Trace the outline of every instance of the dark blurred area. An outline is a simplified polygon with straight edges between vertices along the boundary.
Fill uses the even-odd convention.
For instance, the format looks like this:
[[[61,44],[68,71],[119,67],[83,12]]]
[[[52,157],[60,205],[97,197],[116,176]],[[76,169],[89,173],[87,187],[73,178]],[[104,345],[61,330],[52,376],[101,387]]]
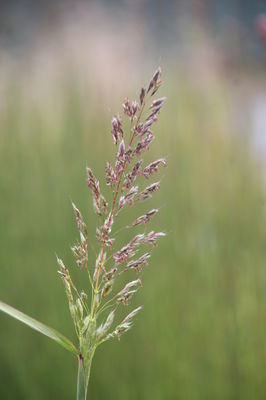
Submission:
[[[153,50],[161,53],[170,52],[177,49],[181,44],[183,38],[193,34],[195,28],[195,24],[208,31],[211,38],[221,44],[225,41],[223,49],[225,53],[232,48],[233,44],[238,44],[237,55],[245,58],[252,57],[259,57],[264,48],[263,43],[265,39],[265,28],[261,17],[266,11],[265,1],[256,0],[252,1],[225,1],[191,0],[167,1],[163,2],[159,0],[120,0],[76,1],[64,0],[30,1],[1,1],[0,28],[2,46],[12,51],[36,42],[36,37],[48,33],[57,33],[65,22],[76,21],[79,26],[78,19],[81,14],[87,14],[88,19],[95,14],[96,10],[111,18],[120,22],[122,27],[135,19],[141,25],[151,42]]]
[[[164,80],[159,96],[167,96],[167,101],[155,131],[156,139],[151,148],[151,161],[165,155],[168,159],[168,167],[163,173],[161,190],[147,207],[160,207],[160,212],[150,229],[167,231],[167,236],[154,251],[152,260],[143,277],[143,285],[132,306],[145,305],[133,329],[119,341],[108,342],[100,347],[93,362],[89,398],[125,400],[198,400],[219,399],[264,400],[266,396],[265,370],[266,366],[265,332],[266,328],[266,207],[265,184],[266,126],[266,1],[154,1],[150,0],[104,1],[1,1],[0,14],[0,299],[53,327],[75,341],[74,333],[62,284],[58,276],[55,253],[62,257],[81,289],[89,290],[87,279],[75,265],[70,249],[76,238],[75,224],[70,199],[78,205],[87,221],[91,237],[95,237],[95,221],[85,180],[85,165],[89,164],[103,181],[105,161],[111,158],[114,150],[111,141],[110,122],[125,97],[136,98],[142,85],[147,82],[158,65],[162,67]],[[0,399],[73,399],[75,395],[77,361],[49,340],[1,314],[0,321]],[[128,224],[126,213],[120,223]]]

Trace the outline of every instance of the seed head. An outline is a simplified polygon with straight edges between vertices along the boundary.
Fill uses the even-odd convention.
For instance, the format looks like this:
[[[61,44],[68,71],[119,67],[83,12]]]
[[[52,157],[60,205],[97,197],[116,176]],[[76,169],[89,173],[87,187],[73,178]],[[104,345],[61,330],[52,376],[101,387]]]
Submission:
[[[130,127],[127,132],[121,118],[118,114],[114,116],[111,122],[111,132],[113,141],[117,146],[113,163],[107,162],[105,168],[106,185],[110,192],[107,198],[111,200],[109,206],[100,188],[100,185],[91,168],[86,168],[88,186],[92,194],[93,206],[98,218],[96,229],[96,248],[88,237],[88,230],[80,210],[72,203],[79,235],[77,242],[71,248],[72,252],[78,266],[86,270],[88,274],[91,286],[91,296],[77,289],[72,281],[68,270],[61,259],[57,258],[59,273],[63,282],[68,300],[70,311],[80,343],[80,352],[86,369],[89,362],[88,358],[99,344],[111,338],[120,336],[131,328],[135,315],[140,311],[141,306],[131,312],[111,331],[115,316],[115,308],[123,306],[127,306],[142,284],[139,278],[128,282],[121,288],[119,278],[122,273],[130,275],[129,270],[134,270],[138,277],[143,268],[147,265],[151,256],[150,252],[140,252],[144,246],[154,247],[165,233],[161,232],[137,233],[131,240],[113,250],[117,243],[114,239],[120,231],[126,228],[136,229],[142,225],[146,225],[158,212],[157,208],[146,211],[142,215],[136,214],[131,224],[120,228],[112,234],[119,216],[119,212],[128,205],[133,207],[139,202],[150,198],[160,187],[160,181],[152,183],[139,192],[138,180],[148,179],[159,170],[160,166],[166,167],[166,158],[159,158],[143,168],[143,160],[137,158],[148,151],[154,138],[153,128],[158,119],[162,107],[165,101],[165,97],[151,99],[161,85],[161,70],[159,66],[146,88],[140,89],[139,101],[126,99],[123,104],[123,111],[130,121]],[[98,325],[98,319],[109,307],[113,310]],[[91,258],[95,252],[96,258]]]

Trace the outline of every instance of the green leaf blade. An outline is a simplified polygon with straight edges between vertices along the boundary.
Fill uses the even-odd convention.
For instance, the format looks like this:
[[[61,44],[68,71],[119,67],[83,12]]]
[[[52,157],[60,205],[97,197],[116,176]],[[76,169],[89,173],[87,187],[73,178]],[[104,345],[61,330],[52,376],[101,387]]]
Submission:
[[[67,350],[76,355],[77,356],[80,354],[74,344],[60,333],[54,329],[47,326],[31,317],[30,317],[18,310],[5,303],[0,301],[0,311],[1,311],[16,319],[30,327],[35,330],[55,341]]]

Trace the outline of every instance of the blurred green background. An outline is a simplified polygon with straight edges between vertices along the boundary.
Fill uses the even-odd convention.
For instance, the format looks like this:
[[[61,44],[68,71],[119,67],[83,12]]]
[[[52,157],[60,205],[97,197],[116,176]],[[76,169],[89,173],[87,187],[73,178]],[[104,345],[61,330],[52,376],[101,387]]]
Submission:
[[[123,25],[123,38],[110,25],[110,19],[103,20],[104,7],[86,16],[74,13],[72,25],[67,17],[59,31],[50,32],[46,22],[33,42],[2,48],[0,89],[0,299],[57,329],[75,341],[74,333],[62,284],[57,273],[55,253],[62,257],[81,287],[88,291],[89,283],[85,275],[75,265],[69,248],[77,238],[71,200],[79,206],[88,223],[90,235],[94,237],[95,221],[85,177],[85,164],[89,164],[102,181],[106,160],[113,160],[114,151],[110,131],[110,118],[118,111],[125,96],[135,98],[158,64],[162,65],[164,83],[159,93],[168,97],[155,131],[156,137],[147,160],[167,156],[168,168],[162,170],[161,191],[155,194],[151,202],[134,211],[138,215],[145,209],[160,207],[160,213],[151,223],[150,229],[167,231],[167,237],[161,240],[143,277],[143,287],[134,300],[133,305],[145,305],[133,329],[118,342],[114,340],[106,343],[99,348],[94,359],[88,399],[131,400],[266,399],[265,371],[266,367],[266,226],[263,121],[266,88],[264,72],[263,49],[243,63],[242,55],[233,52],[235,43],[231,43],[230,52],[217,55],[220,51],[200,18],[194,19],[193,32],[180,39],[180,52],[173,53],[173,47],[160,51],[162,43],[155,40],[153,52],[144,56],[147,37],[128,49],[133,27],[146,21],[145,16]],[[1,313],[0,318],[0,400],[75,399],[77,361],[54,343]],[[130,217],[124,212],[120,223],[128,223]],[[95,23],[89,32],[86,18]]]

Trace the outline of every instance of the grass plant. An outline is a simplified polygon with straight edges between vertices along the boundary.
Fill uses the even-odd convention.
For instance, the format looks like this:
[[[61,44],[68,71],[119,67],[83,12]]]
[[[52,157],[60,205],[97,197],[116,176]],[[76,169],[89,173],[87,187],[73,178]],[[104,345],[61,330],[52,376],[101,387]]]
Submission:
[[[161,69],[158,67],[146,88],[141,88],[138,102],[126,99],[123,104],[124,120],[118,115],[113,118],[111,132],[116,152],[113,166],[111,162],[106,162],[105,173],[106,183],[109,194],[103,194],[100,185],[91,168],[86,168],[88,186],[92,195],[93,208],[97,216],[96,241],[91,240],[86,222],[77,206],[72,202],[79,238],[71,248],[78,268],[85,271],[90,285],[90,292],[85,289],[78,289],[62,259],[57,256],[58,271],[64,285],[69,307],[77,338],[78,344],[74,344],[59,332],[39,322],[5,303],[0,302],[0,310],[52,339],[78,358],[77,400],[86,400],[92,361],[97,347],[113,337],[118,339],[131,328],[135,317],[141,311],[141,306],[134,308],[120,322],[116,322],[116,314],[120,306],[128,307],[134,295],[142,285],[141,276],[143,268],[148,264],[151,248],[155,247],[159,239],[164,236],[165,232],[146,231],[146,226],[159,210],[152,208],[141,215],[135,217],[124,226],[115,231],[116,223],[121,213],[126,213],[128,208],[150,199],[160,188],[160,181],[147,182],[157,173],[160,167],[166,167],[166,160],[162,157],[145,165],[141,158],[148,150],[154,138],[152,129],[157,120],[166,98],[154,98],[161,84]],[[134,234],[132,238],[120,248],[116,246],[117,235],[122,235],[124,231],[135,230],[141,227],[143,232]],[[148,183],[141,190],[137,183],[141,180]]]

